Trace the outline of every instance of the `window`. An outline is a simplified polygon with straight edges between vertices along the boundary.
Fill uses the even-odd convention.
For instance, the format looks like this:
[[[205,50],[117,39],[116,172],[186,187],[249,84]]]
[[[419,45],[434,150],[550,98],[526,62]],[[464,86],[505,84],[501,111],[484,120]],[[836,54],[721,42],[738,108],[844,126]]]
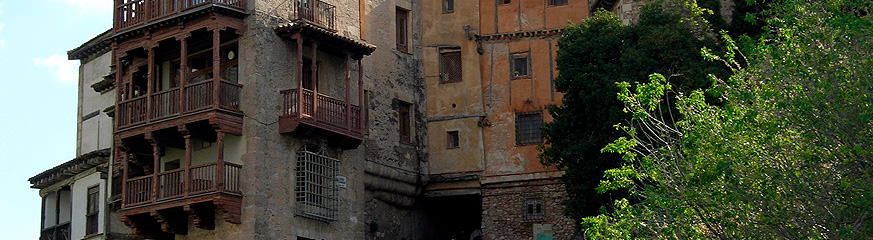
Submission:
[[[85,234],[88,235],[97,233],[98,229],[99,209],[99,184],[88,188],[87,192],[86,221],[86,225]]]
[[[411,113],[410,115],[411,104],[402,101],[398,101],[398,116],[399,124],[400,142],[407,143],[411,143]]]
[[[328,222],[334,221],[338,218],[339,198],[336,179],[339,171],[339,160],[326,156],[319,152],[317,147],[308,145],[297,152],[297,160],[295,168],[295,187],[296,215],[321,221]]]
[[[524,201],[522,208],[524,221],[540,221],[544,220],[544,199],[541,197],[527,197]]]
[[[501,5],[510,4],[511,2],[511,0],[497,0],[497,3]]]
[[[549,5],[564,5],[568,4],[568,0],[549,0]]]
[[[541,112],[531,112],[527,113],[516,113],[516,144],[520,145],[537,144],[542,142],[541,129],[542,122],[543,120]]]
[[[397,7],[396,12],[396,38],[397,49],[401,51],[408,52],[408,11]]]
[[[454,11],[454,0],[443,0],[443,13],[449,13]]]
[[[451,131],[447,132],[447,148],[451,149],[454,148],[459,148],[459,132],[457,131]]]
[[[450,52],[445,52],[440,54],[440,83],[445,83],[460,82],[462,79],[462,71],[461,56],[460,51],[454,51]]]
[[[510,66],[511,78],[519,78],[530,77],[530,56],[528,52],[519,53],[513,54],[510,58]]]

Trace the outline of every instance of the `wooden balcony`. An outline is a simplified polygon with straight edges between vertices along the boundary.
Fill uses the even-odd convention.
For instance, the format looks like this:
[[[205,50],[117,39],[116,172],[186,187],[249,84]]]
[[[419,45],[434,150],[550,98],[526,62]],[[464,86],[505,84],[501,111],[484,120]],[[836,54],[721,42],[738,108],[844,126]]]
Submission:
[[[67,240],[71,239],[70,222],[67,222],[62,224],[46,228],[42,230],[40,236],[39,240]]]
[[[336,14],[336,8],[335,6],[319,0],[309,1],[287,0],[291,7],[290,14],[291,12],[290,20],[304,20],[331,31],[335,32],[336,30],[335,22]]]
[[[185,199],[191,196],[218,193],[227,193],[233,195],[241,195],[240,184],[240,175],[242,166],[226,162],[222,164],[214,163],[193,166],[189,169],[178,169],[153,175],[149,175],[132,178],[126,181],[126,195],[123,203],[126,208],[134,208],[142,205],[168,202]],[[221,167],[224,171],[216,171]],[[156,177],[157,183],[153,182]]]
[[[316,129],[332,143],[344,149],[356,148],[362,139],[362,115],[361,108],[348,102],[332,98],[326,95],[318,93],[308,89],[290,89],[281,91],[283,106],[279,124],[280,128],[280,133],[307,132],[313,133]],[[303,98],[299,97],[302,93]]]
[[[240,114],[240,92],[242,85],[225,81],[219,81],[219,88],[213,88],[216,81],[209,80],[185,86],[180,91],[179,87],[151,94],[151,97],[142,96],[121,101],[117,104],[117,125],[120,130],[170,118],[189,115],[211,109],[217,110],[219,109]]]
[[[119,32],[146,24],[159,21],[176,15],[180,15],[187,12],[197,11],[199,9],[211,6],[216,6],[234,9],[242,12],[246,10],[245,0],[114,0],[115,4],[114,19],[114,26],[115,32]]]
[[[135,235],[148,238],[164,238],[173,234],[187,235],[188,216],[194,216],[195,227],[210,230],[215,228],[215,210],[222,211],[225,222],[240,223],[241,205],[242,200],[241,183],[242,165],[219,161],[211,163],[126,179],[123,187],[122,206],[121,213],[123,222],[130,227]]]

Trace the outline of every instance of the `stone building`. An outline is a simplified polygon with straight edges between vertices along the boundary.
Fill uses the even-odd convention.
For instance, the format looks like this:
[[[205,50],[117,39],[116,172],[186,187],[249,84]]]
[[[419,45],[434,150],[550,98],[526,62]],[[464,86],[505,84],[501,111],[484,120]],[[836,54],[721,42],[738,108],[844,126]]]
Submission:
[[[448,237],[460,235],[462,240],[481,233],[487,239],[569,239],[574,233],[576,224],[563,215],[562,201],[567,197],[560,179],[564,172],[539,163],[537,146],[543,142],[539,127],[551,119],[543,106],[560,103],[562,95],[554,89],[556,48],[557,41],[568,22],[578,22],[589,15],[588,0],[496,0],[464,1],[442,0],[424,2],[422,39],[425,82],[427,89],[427,113],[429,148],[429,181],[424,193],[426,202],[434,204],[429,208],[464,210],[463,214],[451,213],[456,217],[476,220],[437,225]]]
[[[309,0],[115,0],[113,28],[69,53],[71,59],[81,59],[80,76],[89,81],[80,83],[80,96],[101,102],[80,101],[79,150],[101,146],[103,165],[109,165],[106,197],[109,208],[105,223],[139,238],[170,239],[424,239],[418,201],[425,178],[427,150],[424,116],[424,88],[421,77],[420,3],[408,0],[327,1]],[[68,194],[50,184],[51,189],[40,191],[43,196]],[[43,173],[30,180],[46,186]],[[64,228],[55,221],[45,229]]]

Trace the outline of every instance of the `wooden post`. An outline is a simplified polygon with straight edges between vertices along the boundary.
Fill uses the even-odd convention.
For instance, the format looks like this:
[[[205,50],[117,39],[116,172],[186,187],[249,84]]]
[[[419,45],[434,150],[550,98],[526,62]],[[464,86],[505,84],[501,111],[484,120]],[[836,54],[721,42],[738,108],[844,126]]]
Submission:
[[[225,135],[224,130],[218,129],[217,134],[217,141],[218,145],[217,154],[218,160],[216,173],[217,177],[217,186],[219,193],[225,189],[225,177],[224,173],[225,171],[224,148],[224,139]]]
[[[349,53],[346,53],[346,57],[345,62],[346,62],[345,81],[345,103],[346,107],[345,111],[346,111],[345,117],[346,121],[346,130],[347,132],[351,131],[351,122],[350,115],[351,117],[350,88],[350,64],[351,58]]]
[[[116,91],[115,106],[114,113],[115,111],[114,118],[114,129],[116,132],[119,128],[119,123],[121,122],[119,112],[120,110],[118,106],[121,101],[124,100],[122,96],[126,96],[124,93],[124,88],[122,85],[122,78],[121,80],[123,66],[122,68],[121,58],[119,55],[119,50],[117,45],[113,44],[114,59],[115,65],[115,82]]]
[[[359,108],[360,109],[359,114],[358,128],[357,130],[361,132],[363,135],[364,117],[364,112],[368,110],[364,108],[363,97],[363,71],[362,66],[361,59],[358,59],[358,67],[359,73],[358,86]]]
[[[128,200],[127,198],[128,194],[127,184],[128,174],[128,162],[127,155],[128,153],[121,148],[118,148],[119,157],[122,157],[122,167],[121,171],[122,175],[122,185],[121,189],[122,193],[122,201],[121,208],[125,208],[127,204]]]
[[[152,202],[155,202],[157,200],[158,186],[159,186],[158,181],[158,174],[160,166],[160,147],[156,141],[152,143],[153,151],[153,155],[154,165],[152,170],[153,174],[152,183],[153,184],[152,189]]]
[[[185,197],[189,196],[191,183],[193,181],[191,177],[191,173],[190,171],[193,151],[190,132],[187,129],[186,125],[180,125],[178,128],[183,135],[185,147],[185,161],[183,181],[183,192]]]
[[[185,110],[186,102],[185,85],[187,80],[188,73],[189,71],[187,67],[187,47],[188,42],[187,41],[187,37],[183,37],[179,40],[181,41],[180,46],[181,44],[180,69],[179,89],[180,93],[179,113],[180,117]]]
[[[212,30],[213,32],[213,80],[213,108],[219,108],[219,100],[220,76],[219,78],[220,70],[220,29],[216,27]]]
[[[318,98],[317,75],[318,75],[317,68],[317,42],[313,41],[312,46],[312,55],[311,70],[312,74],[311,79],[311,85],[313,89],[312,102],[313,109],[312,116],[316,123],[319,121],[318,116],[318,101],[317,103]]]
[[[298,86],[297,88],[298,92],[296,101],[297,107],[297,117],[302,119],[303,109],[302,99],[303,97],[303,80],[304,82],[303,73],[303,42],[304,40],[302,35],[298,33],[297,36],[297,43],[298,47],[297,51],[298,55],[297,62]]]
[[[152,44],[147,44],[148,49],[147,78],[146,104],[147,108],[145,119],[148,123],[152,117],[152,113],[154,113],[154,107],[152,101],[152,96],[155,87],[153,70],[154,68],[154,49]]]

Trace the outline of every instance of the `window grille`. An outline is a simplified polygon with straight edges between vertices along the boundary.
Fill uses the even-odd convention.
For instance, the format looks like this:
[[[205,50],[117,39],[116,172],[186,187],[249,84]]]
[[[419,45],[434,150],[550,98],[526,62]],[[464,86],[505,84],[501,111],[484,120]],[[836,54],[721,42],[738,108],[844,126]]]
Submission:
[[[527,197],[524,201],[522,206],[523,216],[523,220],[528,222],[535,221],[540,221],[544,220],[544,199],[541,197]]]
[[[530,76],[530,56],[528,52],[523,53],[513,54],[510,59],[511,60],[510,64],[511,78],[521,78]]]
[[[443,0],[443,13],[447,13],[455,11],[454,10],[454,0]]]
[[[451,131],[447,132],[447,148],[459,148],[459,132],[457,131]]]
[[[339,203],[338,188],[335,180],[339,170],[339,160],[318,153],[302,150],[297,153],[297,160],[295,170],[295,185],[296,215],[326,222],[336,221],[338,215]]]
[[[568,0],[549,0],[549,5],[563,5],[568,4]]]
[[[537,144],[542,142],[541,129],[543,119],[542,117],[542,113],[538,111],[539,112],[519,113],[516,114],[516,144],[518,145]]]
[[[87,192],[86,221],[86,225],[85,234],[88,235],[98,233],[99,201],[99,185],[97,186],[93,186],[88,188]]]
[[[459,51],[454,52],[446,52],[440,54],[440,83],[444,83],[459,82],[462,80],[462,64],[461,55]]]

